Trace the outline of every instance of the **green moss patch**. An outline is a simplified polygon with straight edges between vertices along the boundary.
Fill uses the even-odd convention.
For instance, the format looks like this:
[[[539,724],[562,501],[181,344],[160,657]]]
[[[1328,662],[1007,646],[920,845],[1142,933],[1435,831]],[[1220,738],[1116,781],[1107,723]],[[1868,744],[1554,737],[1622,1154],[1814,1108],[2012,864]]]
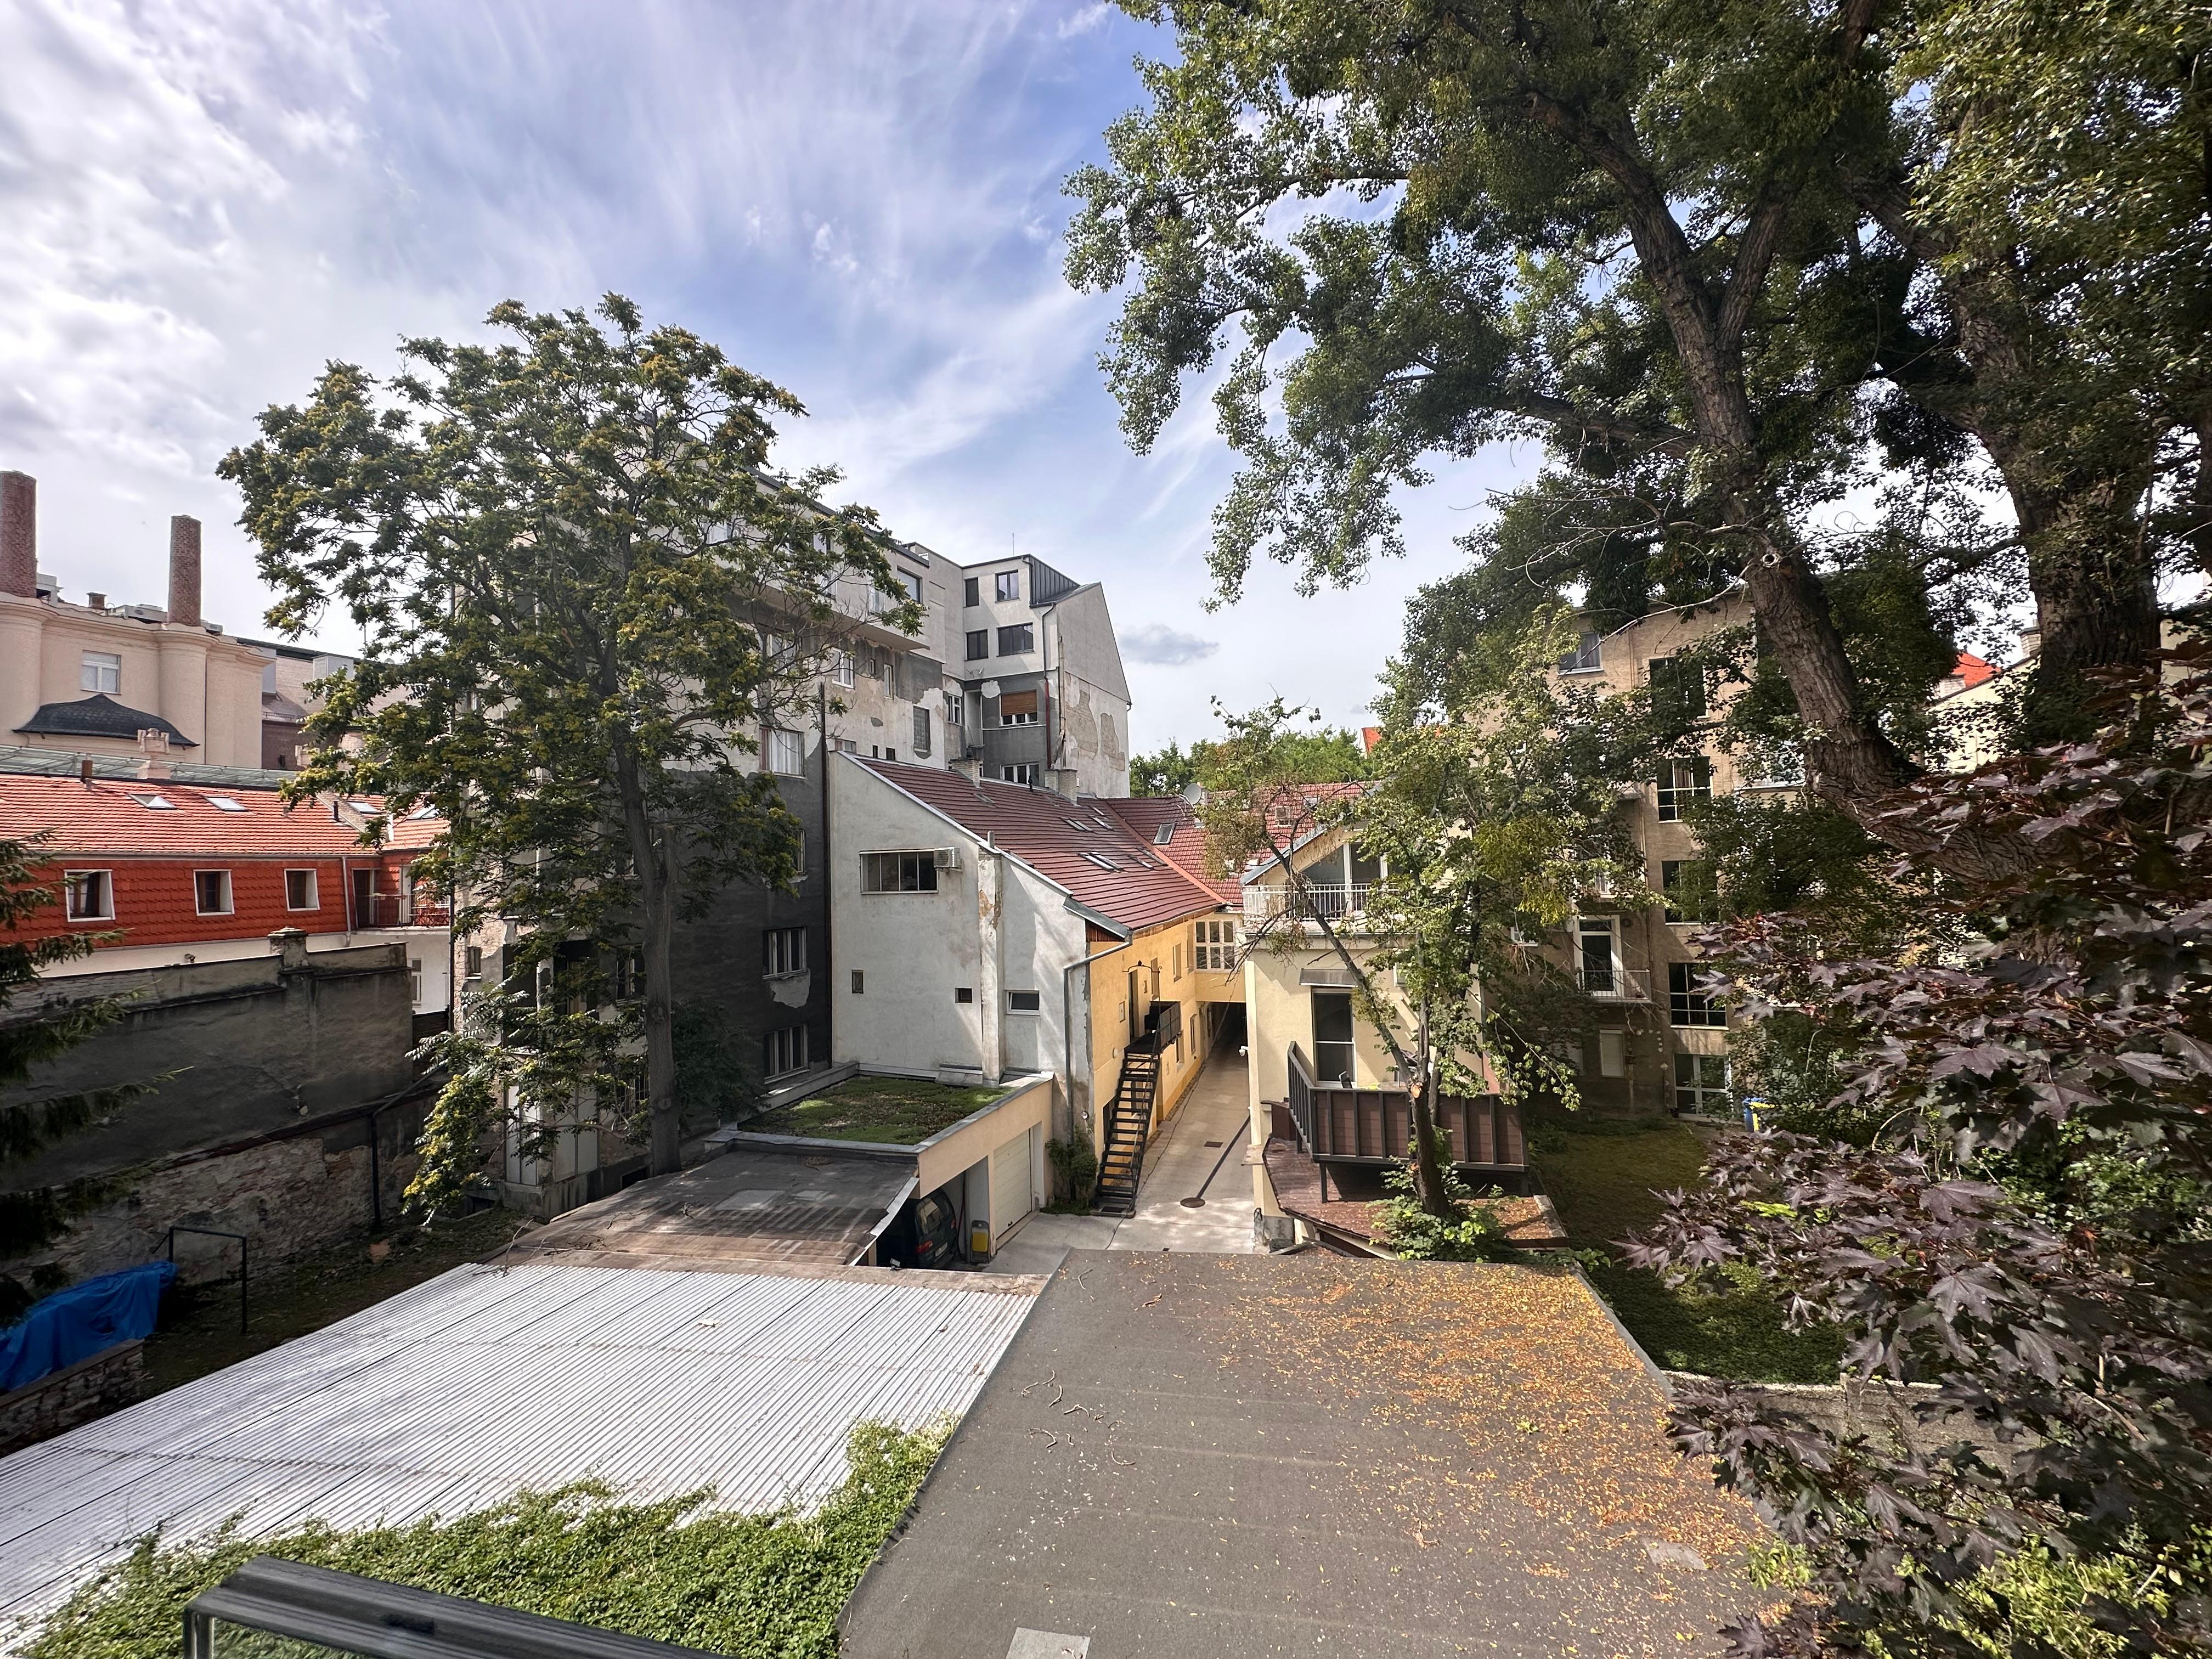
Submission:
[[[745,1659],[831,1659],[836,1650],[835,1620],[860,1577],[910,1504],[945,1439],[949,1425],[911,1432],[873,1422],[857,1425],[849,1439],[848,1477],[817,1510],[737,1516],[708,1510],[708,1492],[651,1504],[626,1504],[594,1482],[527,1493],[470,1516],[348,1533],[313,1527],[275,1538],[246,1540],[229,1531],[183,1546],[147,1539],[125,1562],[79,1589],[21,1650],[30,1659],[175,1659],[185,1605],[252,1557],[263,1553]]]
[[[1590,1271],[1591,1282],[1656,1363],[1664,1368],[1755,1382],[1831,1383],[1836,1381],[1844,1340],[1835,1328],[1787,1328],[1780,1303],[1757,1284],[1717,1277],[1695,1286],[1670,1287],[1655,1273],[1611,1264]],[[1572,1243],[1613,1254],[1615,1242],[1652,1224],[1662,1212],[1663,1191],[1695,1186],[1702,1179],[1705,1145],[1690,1129],[1668,1119],[1643,1121],[1593,1120],[1587,1130],[1578,1122],[1552,1126],[1531,1157]]]
[[[917,1079],[865,1076],[854,1078],[819,1095],[758,1115],[743,1126],[747,1131],[820,1139],[912,1145],[925,1140],[997,1099],[1005,1091],[994,1087],[963,1087]]]

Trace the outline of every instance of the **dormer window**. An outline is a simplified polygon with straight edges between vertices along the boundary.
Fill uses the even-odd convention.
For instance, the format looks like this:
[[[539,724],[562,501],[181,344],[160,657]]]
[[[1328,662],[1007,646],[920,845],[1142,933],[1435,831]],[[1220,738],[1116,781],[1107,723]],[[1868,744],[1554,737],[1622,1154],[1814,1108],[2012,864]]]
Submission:
[[[81,660],[81,689],[86,692],[98,694],[116,694],[119,692],[121,657],[115,653],[87,652],[82,653]]]

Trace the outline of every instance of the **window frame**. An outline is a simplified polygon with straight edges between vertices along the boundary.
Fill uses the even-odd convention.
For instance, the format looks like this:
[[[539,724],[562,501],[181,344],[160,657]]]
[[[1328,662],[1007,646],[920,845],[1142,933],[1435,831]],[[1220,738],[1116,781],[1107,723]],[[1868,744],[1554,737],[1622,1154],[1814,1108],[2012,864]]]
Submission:
[[[483,951],[482,946],[475,945],[465,945],[463,948],[463,974],[465,979],[481,980],[483,970]]]
[[[1007,993],[1008,1001],[1007,1012],[1011,1014],[1042,1015],[1042,994],[1036,990],[1010,988]],[[1025,998],[1029,1000],[1025,1005],[1023,1000]]]
[[[763,1033],[763,1080],[795,1075],[810,1068],[810,1029],[803,1024],[776,1028]]]
[[[313,867],[288,867],[283,872],[287,913],[299,914],[317,912],[320,910],[319,870]],[[307,902],[299,905],[293,902],[293,878],[306,876]]]
[[[1021,599],[1020,568],[1017,566],[994,572],[994,603],[1018,603]]]
[[[1728,1022],[1725,1006],[1710,994],[1695,989],[1697,962],[1680,960],[1668,963],[1668,1023],[1676,1029],[1725,1029]]]
[[[1665,770],[1655,782],[1657,821],[1663,823],[1682,823],[1684,805],[1711,799],[1711,763],[1710,757],[1702,755],[1664,762]],[[1681,780],[1683,772],[1688,771],[1691,781],[1686,784]]]
[[[1039,690],[1033,688],[1021,692],[1002,692],[999,699],[999,725],[1002,727],[1028,727],[1041,725],[1042,696]],[[1026,708],[1018,707],[1010,714],[1007,706],[1009,702],[1024,696],[1029,700]]]
[[[1731,1115],[1735,1106],[1730,1058],[1726,1053],[1716,1054],[1679,1049],[1674,1054],[1674,1110],[1679,1115],[1686,1111],[1700,1115]],[[1716,1062],[1720,1069],[1720,1081],[1716,1085],[1705,1075]],[[1717,1098],[1722,1109],[1715,1115],[1710,1103]]]
[[[980,592],[980,578],[974,576],[963,578],[963,606],[969,608],[979,607],[981,604]]]
[[[1595,630],[1579,629],[1575,646],[1559,659],[1557,672],[1563,675],[1598,673],[1603,671],[1603,635]]]
[[[804,776],[805,746],[803,732],[770,726],[765,729],[764,757],[769,773],[781,776]],[[787,758],[793,762],[787,765],[781,763]]]
[[[763,929],[763,975],[765,978],[776,979],[796,976],[808,972],[806,927],[800,925]]]
[[[88,694],[119,696],[123,658],[120,653],[82,651],[80,665],[80,690]],[[104,678],[112,678],[112,684],[100,684]]]
[[[1193,971],[1229,972],[1233,969],[1236,947],[1236,923],[1231,917],[1201,918],[1194,924],[1192,961]]]
[[[193,890],[197,915],[204,917],[233,915],[236,914],[234,878],[231,868],[226,867],[196,868],[193,872]],[[220,908],[206,908],[201,902],[203,878],[221,877],[224,902]]]
[[[112,921],[115,918],[115,895],[112,868],[64,869],[63,872],[64,908],[64,919],[70,921]],[[105,896],[105,908],[99,911],[79,910],[75,904],[79,882],[88,878],[97,878]]]
[[[997,781],[1029,787],[1036,787],[1040,769],[1038,762],[1002,763],[1000,766],[1000,776]]]
[[[997,656],[1002,658],[1034,653],[1036,649],[1035,624],[1025,623],[1002,625],[997,629]]]
[[[991,630],[988,628],[965,631],[965,660],[972,662],[988,659],[990,653]]]
[[[886,849],[862,853],[862,892],[871,896],[891,896],[942,891],[933,850]],[[896,884],[879,884],[886,860],[897,861],[888,866]],[[906,885],[909,860],[918,885]]]

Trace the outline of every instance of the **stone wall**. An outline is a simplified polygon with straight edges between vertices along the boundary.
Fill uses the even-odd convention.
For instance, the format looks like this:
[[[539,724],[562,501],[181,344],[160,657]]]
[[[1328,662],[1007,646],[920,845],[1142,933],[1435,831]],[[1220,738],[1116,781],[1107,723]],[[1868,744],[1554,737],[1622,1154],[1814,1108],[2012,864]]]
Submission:
[[[0,1455],[47,1438],[73,1426],[134,1402],[144,1390],[143,1340],[133,1340],[114,1346],[52,1373],[27,1387],[0,1396]]]
[[[257,1263],[270,1263],[368,1226],[377,1211],[368,1171],[377,1164],[385,1215],[392,1215],[412,1167],[411,1146],[425,1103],[410,1059],[413,1014],[404,946],[390,945],[307,955],[301,940],[288,940],[269,957],[44,981],[0,1011],[0,1021],[34,1013],[40,999],[115,996],[129,999],[123,1018],[46,1066],[0,1103],[159,1079],[101,1121],[9,1170],[9,1188],[22,1191],[89,1182],[111,1189],[101,1204],[77,1216],[66,1236],[37,1252],[0,1263],[11,1277],[46,1267],[69,1281],[159,1255],[171,1226],[199,1226],[247,1235]],[[234,1274],[238,1246],[226,1240],[180,1241],[178,1261],[187,1279]],[[380,1138],[373,1161],[368,1134],[373,1118]]]

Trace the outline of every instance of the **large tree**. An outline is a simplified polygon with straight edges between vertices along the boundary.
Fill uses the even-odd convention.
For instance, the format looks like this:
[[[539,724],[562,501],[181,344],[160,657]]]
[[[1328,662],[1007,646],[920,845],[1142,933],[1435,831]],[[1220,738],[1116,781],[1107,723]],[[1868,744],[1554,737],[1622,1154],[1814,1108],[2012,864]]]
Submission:
[[[1749,591],[1767,648],[1793,696],[1815,786],[1855,813],[1917,772],[1873,708],[1822,580],[1838,556],[1815,515],[1886,464],[1969,500],[1973,464],[1993,464],[2012,499],[2059,708],[2097,666],[2142,662],[2156,643],[2150,579],[2162,545],[2144,511],[2151,483],[2197,477],[2193,398],[2203,347],[2183,299],[2136,313],[2135,397],[2112,400],[2112,374],[2088,367],[2126,313],[2114,302],[2087,320],[2081,298],[2114,288],[2117,255],[2075,234],[2075,282],[2047,281],[2036,256],[2058,235],[2046,218],[2006,224],[1988,206],[1996,188],[1945,173],[1987,161],[1976,123],[2007,58],[2043,72],[2054,107],[2124,107],[2134,117],[2037,153],[2081,200],[2130,220],[2129,250],[2179,237],[2168,272],[2208,244],[2200,173],[2172,173],[2205,129],[2197,65],[2212,33],[2199,7],[2179,21],[2137,0],[2129,53],[2082,71],[2094,30],[2036,31],[2027,0],[2008,27],[1983,27],[1968,4],[1862,0],[1815,9],[1753,0],[1123,0],[1129,11],[1175,27],[1176,61],[1142,66],[1152,104],[1109,130],[1109,165],[1079,172],[1067,272],[1079,287],[1131,287],[1103,365],[1140,449],[1242,330],[1214,395],[1222,431],[1246,463],[1216,516],[1215,576],[1233,595],[1255,552],[1297,565],[1304,586],[1354,579],[1370,555],[1398,546],[1395,492],[1427,481],[1426,465],[1515,436],[1544,441],[1568,520],[1548,536],[1591,556],[1564,576],[1608,576],[1601,552]],[[2158,185],[2155,214],[2099,191],[2118,172]],[[1969,563],[2006,550],[2013,538],[1970,535]],[[1942,856],[1972,863],[1988,850],[1952,843]]]
[[[295,635],[334,606],[361,632],[364,658],[308,723],[317,751],[291,791],[381,794],[395,813],[434,806],[449,828],[422,869],[456,891],[455,927],[514,923],[510,975],[443,1044],[453,1078],[430,1128],[434,1197],[476,1162],[478,1131],[511,1109],[541,1132],[584,1104],[611,1105],[641,1038],[653,1171],[679,1166],[670,940],[679,914],[732,882],[787,885],[799,873],[799,835],[769,769],[768,732],[805,722],[793,707],[869,603],[895,626],[917,622],[884,556],[886,537],[866,508],[824,505],[835,471],[771,472],[772,418],[803,413],[796,399],[680,327],[647,328],[630,301],[609,295],[596,313],[532,313],[511,301],[489,313],[501,343],[404,343],[405,371],[381,384],[354,365],[331,366],[305,404],[268,409],[258,440],[224,458],[276,601],[270,623]]]

